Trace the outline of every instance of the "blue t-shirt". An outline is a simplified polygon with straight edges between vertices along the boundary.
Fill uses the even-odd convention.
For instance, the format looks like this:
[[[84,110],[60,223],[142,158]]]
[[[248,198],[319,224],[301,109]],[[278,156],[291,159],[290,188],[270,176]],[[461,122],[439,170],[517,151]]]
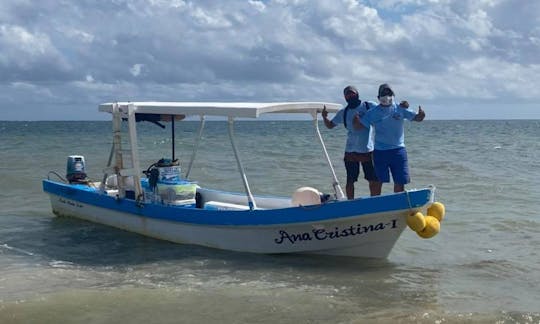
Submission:
[[[416,115],[414,111],[400,107],[394,103],[393,105],[387,106],[378,105],[367,112],[361,120],[363,125],[367,127],[370,125],[375,129],[375,133],[374,146],[376,150],[388,150],[403,147],[405,147],[404,138],[404,119],[413,120]]]
[[[345,150],[345,152],[352,152],[365,153],[373,151],[374,146],[373,143],[373,130],[368,126],[359,130],[354,129],[353,124],[353,119],[355,115],[359,115],[361,121],[368,110],[373,109],[377,104],[373,102],[367,102],[365,101],[355,108],[351,108],[347,109],[346,120],[346,127],[348,132]],[[338,111],[331,121],[334,125],[343,124],[344,116],[346,108],[343,108]],[[366,109],[366,104],[370,108]]]

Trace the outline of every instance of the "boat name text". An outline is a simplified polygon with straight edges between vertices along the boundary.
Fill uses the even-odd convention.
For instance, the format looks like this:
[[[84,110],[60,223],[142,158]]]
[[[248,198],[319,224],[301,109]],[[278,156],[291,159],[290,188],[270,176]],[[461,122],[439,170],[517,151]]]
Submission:
[[[280,237],[275,239],[274,240],[276,244],[281,244],[285,242],[288,242],[292,244],[303,241],[337,239],[343,238],[351,236],[362,235],[371,232],[384,230],[388,228],[397,228],[397,220],[395,219],[387,223],[380,223],[373,225],[362,226],[361,224],[357,224],[356,226],[352,225],[346,228],[335,227],[332,231],[324,228],[315,228],[310,231],[312,232],[294,233],[290,233],[284,230],[280,230],[279,233]]]
[[[59,198],[58,201],[61,203],[76,207],[81,208],[84,206],[78,202],[69,200],[63,198]]]

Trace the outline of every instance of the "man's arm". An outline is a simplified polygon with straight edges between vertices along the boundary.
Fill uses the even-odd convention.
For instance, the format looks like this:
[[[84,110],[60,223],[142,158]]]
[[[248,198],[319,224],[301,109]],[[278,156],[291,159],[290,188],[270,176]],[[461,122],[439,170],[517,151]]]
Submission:
[[[354,129],[359,130],[366,128],[362,123],[358,114],[355,114],[354,118],[353,116],[353,125]]]
[[[325,105],[321,114],[323,118],[324,123],[327,128],[330,129],[334,128],[336,126],[332,121],[328,119],[328,110],[327,112]]]
[[[423,121],[425,117],[425,113],[422,109],[420,105],[419,108],[418,112],[414,118],[412,119],[415,121],[419,122]]]

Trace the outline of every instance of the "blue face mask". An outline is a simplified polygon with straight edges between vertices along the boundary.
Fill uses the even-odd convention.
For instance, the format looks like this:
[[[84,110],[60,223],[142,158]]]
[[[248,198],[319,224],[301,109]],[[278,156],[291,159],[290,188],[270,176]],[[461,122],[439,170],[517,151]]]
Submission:
[[[385,96],[383,96],[379,97],[379,101],[381,105],[388,106],[392,104],[394,100],[394,97],[389,95]]]

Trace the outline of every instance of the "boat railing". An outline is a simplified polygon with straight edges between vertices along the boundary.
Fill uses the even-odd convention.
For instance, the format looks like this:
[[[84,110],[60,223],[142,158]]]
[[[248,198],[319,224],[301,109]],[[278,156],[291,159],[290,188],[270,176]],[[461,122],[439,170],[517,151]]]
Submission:
[[[47,175],[47,179],[50,180],[51,180],[50,177],[51,174],[54,175],[60,180],[65,183],[68,183],[67,179],[66,179],[56,172],[54,171],[49,171]]]

